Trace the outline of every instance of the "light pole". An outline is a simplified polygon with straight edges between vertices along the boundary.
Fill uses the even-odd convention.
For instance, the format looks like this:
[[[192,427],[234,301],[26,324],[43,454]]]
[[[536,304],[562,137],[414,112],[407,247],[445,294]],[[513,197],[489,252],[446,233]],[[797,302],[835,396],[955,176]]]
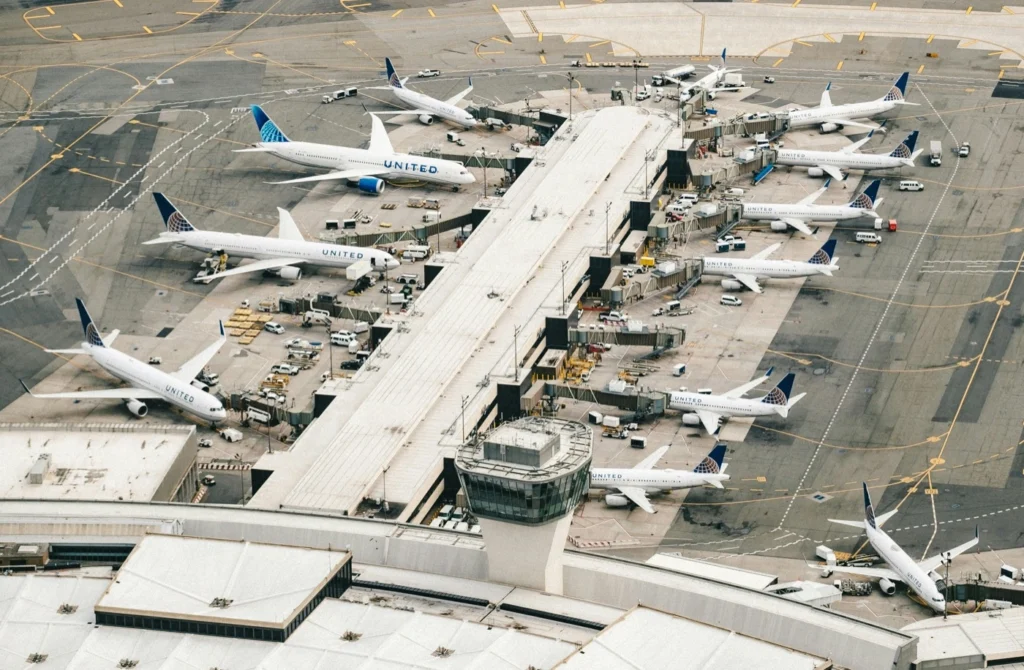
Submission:
[[[944,604],[943,619],[946,620],[948,615],[949,573],[949,565],[952,559],[951,552],[946,552],[945,569],[944,594]]]
[[[514,356],[513,362],[515,370],[515,380],[518,384],[519,380],[519,373],[518,350],[517,338],[520,331],[521,327],[517,325],[514,328]]]
[[[437,220],[435,223],[437,227],[436,230],[436,252],[440,253],[441,247],[440,235],[441,229],[441,210],[440,205],[437,210]]]
[[[382,471],[383,483],[383,494],[381,510],[383,513],[386,520],[388,517],[388,506],[386,498],[386,474],[390,466],[385,466]]]
[[[486,170],[487,166],[486,159],[486,151],[484,147],[481,147],[480,154],[480,159],[483,169],[484,174],[483,185],[483,195],[486,199],[487,195],[487,175]]]
[[[562,294],[561,309],[561,314],[564,315],[565,313],[566,301],[564,280],[565,282],[565,273],[569,263],[568,261],[561,261],[561,290]]]
[[[610,241],[609,240],[610,236],[609,229],[609,218],[610,210],[612,206],[612,202],[608,201],[606,204],[606,236],[605,255],[608,256],[610,255],[609,246]]]
[[[645,199],[649,199],[649,183],[648,168],[650,153],[646,148],[645,151],[644,163],[645,169]]]
[[[331,324],[328,322],[325,327],[326,327],[327,341],[327,345],[329,349],[329,361],[330,379],[333,379],[334,370],[333,363],[333,344],[331,341]]]
[[[569,86],[568,85],[569,99],[569,120],[571,124],[572,118],[572,100],[573,92],[572,90],[575,79],[574,74],[570,72],[565,75],[568,80]]]
[[[638,70],[640,65],[640,61],[635,58],[632,62],[632,66],[634,70],[635,77],[634,94],[634,102],[636,102],[636,98],[638,91]]]
[[[462,397],[462,414],[461,418],[462,428],[462,443],[465,443],[466,438],[465,427],[465,412],[468,402],[470,396],[466,395]]]

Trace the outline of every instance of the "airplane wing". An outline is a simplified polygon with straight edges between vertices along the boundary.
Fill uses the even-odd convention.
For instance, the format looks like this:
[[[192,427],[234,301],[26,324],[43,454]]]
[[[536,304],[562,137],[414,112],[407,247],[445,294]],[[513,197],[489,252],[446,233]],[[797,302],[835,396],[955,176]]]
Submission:
[[[837,167],[830,165],[818,165],[817,167],[830,177],[839,181],[843,181],[845,178],[843,174]]]
[[[335,180],[354,179],[366,176],[376,176],[387,174],[388,170],[384,168],[361,168],[331,172],[326,174],[275,182],[268,182],[274,184],[288,184],[305,183]]]
[[[773,371],[773,367],[768,369],[764,375],[758,378],[733,389],[722,394],[724,397],[737,398],[744,396],[748,392],[769,379]]]
[[[877,578],[885,578],[895,582],[903,582],[902,578],[893,570],[886,568],[839,566],[834,566],[833,571],[842,573]],[[824,566],[818,565],[808,564],[809,567],[820,568]]]
[[[304,238],[291,214],[282,208],[278,208],[279,216],[279,225],[278,238],[283,240],[304,241]]]
[[[450,98],[445,101],[447,104],[456,105],[464,98],[473,90],[473,86],[471,85],[454,96]]]
[[[922,568],[925,572],[929,572],[942,565],[944,560],[951,560],[975,546],[979,543],[978,529],[976,527],[976,533],[974,538],[946,552],[941,553],[926,559],[918,563],[918,566]]]
[[[226,341],[226,336],[224,331],[223,322],[219,322],[220,333],[220,337],[201,352],[181,366],[178,370],[172,373],[172,375],[183,382],[190,383],[203,369],[206,365],[219,350]]]
[[[719,428],[721,416],[715,413],[704,410],[699,410],[696,412],[702,424],[710,435],[715,435]]]
[[[847,146],[842,148],[840,151],[845,154],[851,154],[855,153],[870,140],[873,134],[873,130],[868,136],[851,144]]]
[[[733,273],[731,276],[753,292],[758,294],[762,293],[762,290],[757,282],[756,277],[751,275]]]
[[[665,445],[657,450],[634,467],[633,469],[642,470],[648,470],[653,468],[664,454],[669,450],[669,445]]]
[[[261,260],[201,278],[196,278],[192,280],[197,283],[208,283],[213,280],[229,276],[247,273],[280,268],[299,264],[303,262],[302,259],[288,258],[280,258],[276,259],[271,259]]]
[[[391,154],[395,152],[382,121],[375,114],[370,114],[372,126],[368,150],[372,152]]]
[[[129,387],[88,391],[42,394],[33,394],[24,382],[20,380],[25,391],[34,398],[53,399],[159,399],[163,397],[154,391],[150,390]]]
[[[643,489],[636,487],[618,487],[620,493],[628,498],[632,502],[649,514],[655,513]]]
[[[781,245],[781,243],[776,243],[761,251],[754,255],[751,259],[754,260],[763,260],[767,258],[778,249]]]
[[[827,179],[823,186],[805,197],[796,203],[797,205],[801,206],[810,205],[814,203],[826,192],[831,181],[831,179]]]
[[[813,236],[813,233],[804,221],[794,218],[784,218],[780,220],[789,226],[806,235]]]
[[[406,110],[389,111],[376,111],[372,113],[375,115],[424,115],[422,114],[432,115],[433,113],[428,110],[416,109],[410,110]]]

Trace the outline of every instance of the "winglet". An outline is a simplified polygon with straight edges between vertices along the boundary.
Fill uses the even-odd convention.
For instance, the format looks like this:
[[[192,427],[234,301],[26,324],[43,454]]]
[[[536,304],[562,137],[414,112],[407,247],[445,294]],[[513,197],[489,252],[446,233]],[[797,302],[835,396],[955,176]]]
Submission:
[[[192,232],[197,230],[162,193],[154,192],[153,195],[165,225],[168,232],[175,233]]]
[[[766,378],[769,378],[772,374],[774,370],[774,366],[772,366],[762,375]]]
[[[99,333],[98,328],[89,314],[84,303],[81,299],[75,298],[87,344],[102,348],[106,347]]]
[[[27,385],[25,383],[20,377],[18,380],[25,392],[31,396],[35,397],[34,396]]]
[[[220,338],[224,339],[227,337],[226,336],[224,327],[222,319],[218,321],[219,326]]]
[[[823,190],[828,189],[832,179],[830,176],[829,178],[827,178],[823,184],[822,188]]]
[[[387,77],[389,86],[400,89],[403,88],[402,83],[389,57],[385,58]]]
[[[866,482],[862,481],[865,511],[865,520],[868,526],[873,529],[877,529],[877,525],[872,503]]]

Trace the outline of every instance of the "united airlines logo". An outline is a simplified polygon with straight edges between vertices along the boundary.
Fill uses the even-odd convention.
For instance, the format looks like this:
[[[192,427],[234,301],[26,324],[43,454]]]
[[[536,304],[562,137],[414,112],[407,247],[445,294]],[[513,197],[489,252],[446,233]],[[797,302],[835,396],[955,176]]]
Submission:
[[[283,133],[278,128],[273,121],[268,120],[260,130],[261,139],[265,142],[286,142],[287,140]]]
[[[810,264],[821,264],[825,265],[830,263],[830,259],[827,253],[823,249],[819,249],[812,257],[809,261]]]
[[[902,159],[910,158],[911,153],[910,149],[904,144],[902,143],[892,152],[891,156]]]
[[[865,516],[867,521],[871,528],[877,528],[876,521],[872,505],[867,505],[865,511]]]
[[[349,251],[341,249],[322,249],[322,255],[329,257],[334,257],[360,259],[365,255],[361,252]]]
[[[414,172],[434,174],[438,172],[438,168],[435,166],[415,163],[406,161],[406,162],[391,160],[383,160],[384,168],[399,170],[409,172]]]
[[[90,322],[86,327],[86,339],[89,344],[100,347],[105,346],[101,338],[95,325]]]
[[[718,463],[709,456],[708,456],[695,468],[694,472],[700,474],[720,474]]]
[[[179,211],[173,211],[167,220],[167,227],[170,232],[176,233],[193,231],[194,229],[191,225]]]
[[[762,402],[766,404],[781,405],[787,404],[787,400],[785,394],[778,387],[774,387],[763,399]]]
[[[864,193],[860,193],[849,205],[850,208],[870,209],[873,207],[873,203],[870,197]]]
[[[399,78],[396,72],[392,72],[389,78],[389,84],[393,87],[397,88],[401,88],[401,83]]]
[[[900,101],[904,99],[904,97],[900,89],[895,86],[893,86],[888,93],[883,99],[885,101]]]

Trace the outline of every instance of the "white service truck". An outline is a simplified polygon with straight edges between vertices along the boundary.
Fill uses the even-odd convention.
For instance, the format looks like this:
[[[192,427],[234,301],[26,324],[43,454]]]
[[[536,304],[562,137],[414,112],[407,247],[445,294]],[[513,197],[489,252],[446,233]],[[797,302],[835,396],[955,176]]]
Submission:
[[[329,104],[333,102],[345,98],[357,96],[357,87],[347,87],[349,88],[340,89],[322,96],[322,104]]]
[[[930,152],[929,161],[931,166],[940,166],[941,164],[942,145],[940,141],[930,141]]]

